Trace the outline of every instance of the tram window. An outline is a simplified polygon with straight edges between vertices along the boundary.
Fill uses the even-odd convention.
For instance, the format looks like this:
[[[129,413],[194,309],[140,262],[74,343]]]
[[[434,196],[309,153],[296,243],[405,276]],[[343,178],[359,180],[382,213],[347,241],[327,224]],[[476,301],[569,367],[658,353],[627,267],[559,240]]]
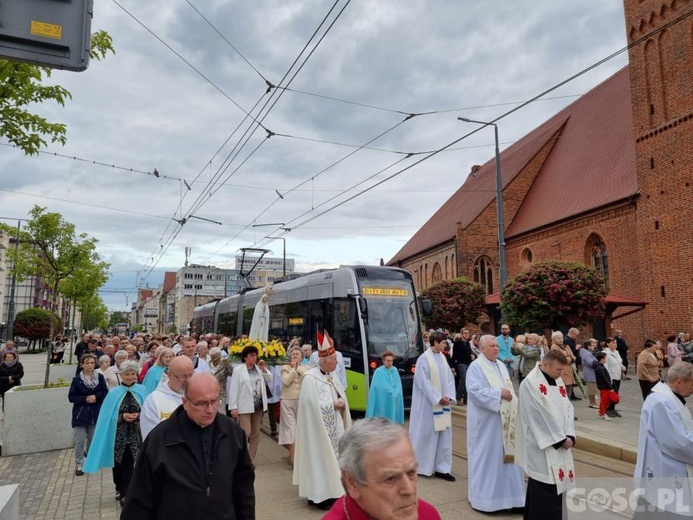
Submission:
[[[336,341],[337,347],[340,351],[360,355],[361,351],[360,336],[360,329],[357,318],[356,305],[354,300],[340,299],[334,301],[333,307],[334,325],[331,334]]]

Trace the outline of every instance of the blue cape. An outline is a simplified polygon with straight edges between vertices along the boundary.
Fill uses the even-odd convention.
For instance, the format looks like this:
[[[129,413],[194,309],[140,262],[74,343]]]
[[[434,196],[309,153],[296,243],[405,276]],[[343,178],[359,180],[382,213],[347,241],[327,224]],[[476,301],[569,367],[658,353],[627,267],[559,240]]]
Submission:
[[[375,370],[371,383],[367,404],[366,417],[383,417],[400,424],[404,424],[404,409],[402,385],[398,370],[394,366],[388,369],[384,365]]]
[[[128,391],[132,392],[139,404],[142,405],[147,395],[145,387],[140,384],[135,384],[129,388],[121,385],[110,390],[106,396],[100,410],[93,438],[90,445],[88,455],[83,468],[85,473],[97,473],[102,468],[112,468],[114,464],[114,448],[117,422],[119,409],[123,399]]]
[[[155,390],[160,382],[165,370],[163,366],[154,365],[149,368],[146,374],[142,384],[146,389],[147,395]]]

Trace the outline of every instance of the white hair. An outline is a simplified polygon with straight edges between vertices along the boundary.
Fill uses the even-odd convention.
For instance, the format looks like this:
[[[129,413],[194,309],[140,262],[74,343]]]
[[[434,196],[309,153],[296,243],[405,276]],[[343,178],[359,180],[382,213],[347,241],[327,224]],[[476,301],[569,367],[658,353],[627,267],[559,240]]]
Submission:
[[[551,336],[552,341],[560,336],[561,338],[563,337],[563,333],[560,331],[554,331]]]
[[[489,340],[490,339],[495,338],[495,337],[489,334],[483,334],[479,340],[479,347],[482,348],[486,346],[486,344]]]

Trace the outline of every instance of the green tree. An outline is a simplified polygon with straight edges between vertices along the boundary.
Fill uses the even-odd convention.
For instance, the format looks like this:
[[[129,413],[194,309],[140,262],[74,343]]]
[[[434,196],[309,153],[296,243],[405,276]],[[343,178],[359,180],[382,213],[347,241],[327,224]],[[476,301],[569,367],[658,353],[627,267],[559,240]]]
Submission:
[[[605,298],[607,291],[603,279],[595,269],[581,263],[550,261],[533,265],[526,271],[509,280],[502,292],[501,307],[505,313],[508,321],[522,328],[535,329],[547,327],[555,330],[565,325],[572,326],[594,322],[603,318],[605,314]]]
[[[80,304],[80,310],[82,314],[82,325],[85,330],[106,329],[108,325],[107,316],[107,309],[101,298],[98,294],[93,294],[90,298],[83,300]]]
[[[112,328],[119,323],[128,323],[129,313],[121,311],[114,311],[111,315],[109,321],[108,326]]]
[[[47,145],[47,140],[65,145],[67,128],[64,124],[50,122],[45,118],[35,113],[36,105],[52,100],[62,106],[72,97],[69,91],[58,85],[45,85],[46,80],[51,76],[51,69],[15,61],[0,60],[0,136],[4,136],[8,141],[21,149],[28,155],[37,154],[39,150]],[[98,60],[103,59],[110,52],[115,53],[110,35],[104,31],[98,31],[91,36],[91,56]]]
[[[453,280],[440,282],[423,291],[422,297],[430,299],[432,306],[432,313],[426,320],[426,327],[459,330],[468,324],[476,321],[485,310],[485,300],[486,296],[484,288],[480,285],[470,281],[463,277]]]
[[[13,270],[20,282],[29,277],[38,277],[49,287],[51,295],[51,309],[55,314],[62,283],[73,274],[89,269],[90,264],[100,261],[96,248],[97,240],[83,233],[76,234],[74,225],[65,221],[60,214],[47,212],[43,207],[36,206],[29,212],[31,219],[26,226],[18,232],[16,228],[2,224],[2,228],[8,235],[19,239],[19,248],[9,248],[7,253],[13,264]],[[48,387],[50,364],[50,350],[46,366],[44,385]],[[55,330],[53,321],[51,321],[50,337],[54,336]]]
[[[16,335],[24,337],[34,342],[51,338],[51,330],[62,330],[62,324],[60,319],[47,309],[39,308],[30,308],[16,314],[14,325],[14,331]],[[51,329],[51,318],[53,318],[54,322]]]
[[[100,299],[98,295],[98,289],[104,285],[108,279],[108,272],[109,264],[100,260],[95,253],[92,256],[91,261],[82,266],[65,279],[61,286],[61,295],[69,301],[72,309],[72,313],[71,328],[76,328],[75,319],[76,308],[80,308],[82,312],[82,328],[88,330],[95,328],[95,326],[88,327],[85,323],[84,316],[84,308],[89,306],[95,297]],[[72,361],[72,351],[71,349],[70,362]]]

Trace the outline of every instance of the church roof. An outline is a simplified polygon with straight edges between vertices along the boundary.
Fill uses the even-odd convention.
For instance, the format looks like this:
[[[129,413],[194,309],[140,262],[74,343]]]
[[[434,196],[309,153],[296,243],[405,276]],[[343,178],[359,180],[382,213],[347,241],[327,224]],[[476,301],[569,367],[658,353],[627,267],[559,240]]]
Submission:
[[[554,147],[542,167],[516,215],[506,231],[507,238],[602,207],[636,194],[638,190],[636,171],[635,135],[633,127],[629,71],[626,67],[565,109],[570,115]]]
[[[531,187],[518,212],[506,231],[507,238],[602,206],[635,194],[637,190],[635,155],[635,142],[632,118],[629,74],[627,66],[506,149],[501,154],[501,170],[504,188],[517,176],[534,156],[553,138],[557,141]],[[464,228],[474,221],[487,206],[495,201],[495,159],[491,158],[475,175],[469,175],[465,182],[415,234],[387,264],[392,265],[454,239],[458,223]]]

